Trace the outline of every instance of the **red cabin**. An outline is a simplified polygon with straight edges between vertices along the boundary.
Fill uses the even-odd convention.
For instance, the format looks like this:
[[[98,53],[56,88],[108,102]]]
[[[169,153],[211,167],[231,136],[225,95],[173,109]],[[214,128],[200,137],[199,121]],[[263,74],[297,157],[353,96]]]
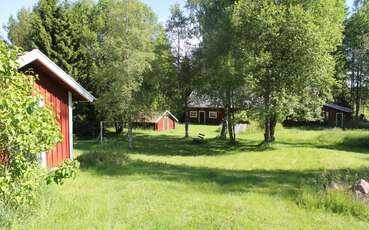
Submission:
[[[40,159],[42,166],[47,167],[54,167],[60,165],[65,159],[74,159],[73,150],[73,101],[83,101],[92,102],[96,99],[92,95],[79,84],[39,50],[35,49],[20,56],[18,59],[20,65],[19,70],[22,71],[32,70],[38,77],[36,83],[36,87],[43,97],[44,98],[44,102],[52,107],[56,115],[63,137],[63,141],[57,144],[54,149],[47,153],[42,153]]]
[[[324,119],[326,123],[330,126],[335,127],[339,127],[343,128],[352,121],[352,109],[334,104],[325,104],[323,107]]]
[[[135,118],[133,124],[137,127],[149,128],[158,131],[163,131],[168,130],[175,129],[176,123],[178,120],[173,114],[168,111],[167,111],[163,113],[150,113],[152,114],[144,113],[139,113]]]

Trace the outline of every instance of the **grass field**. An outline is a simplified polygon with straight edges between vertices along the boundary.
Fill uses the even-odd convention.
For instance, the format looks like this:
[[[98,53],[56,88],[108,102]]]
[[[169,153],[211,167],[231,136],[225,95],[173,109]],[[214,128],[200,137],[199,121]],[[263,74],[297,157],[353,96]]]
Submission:
[[[201,145],[194,145],[191,139],[183,139],[183,126],[174,131],[156,133],[152,131],[136,131],[135,141],[136,149],[132,152],[127,152],[127,144],[124,137],[112,138],[102,146],[93,141],[79,141],[76,147],[81,163],[81,171],[75,180],[71,180],[62,186],[51,186],[39,206],[38,211],[32,218],[16,223],[13,229],[357,229],[369,229],[369,210],[363,203],[352,198],[344,192],[329,192],[319,191],[314,184],[314,179],[323,172],[352,170],[351,172],[367,173],[364,168],[369,166],[369,132],[361,130],[355,131],[286,129],[279,127],[277,131],[277,141],[270,149],[262,150],[257,147],[262,139],[262,133],[254,127],[238,137],[240,142],[238,146],[233,147],[215,138],[217,134],[217,127],[191,126],[190,130],[192,137],[204,132],[209,143]]]

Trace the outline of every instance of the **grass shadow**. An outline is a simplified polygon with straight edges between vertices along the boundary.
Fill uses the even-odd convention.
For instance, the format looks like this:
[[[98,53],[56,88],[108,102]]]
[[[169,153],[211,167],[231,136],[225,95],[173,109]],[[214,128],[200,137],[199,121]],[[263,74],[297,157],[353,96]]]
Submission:
[[[230,145],[226,140],[215,138],[206,139],[205,143],[199,144],[195,143],[191,138],[184,138],[162,134],[163,135],[153,135],[138,133],[136,133],[134,139],[134,149],[129,153],[159,156],[212,156],[230,154],[236,150],[239,151],[257,151],[259,150],[258,146],[259,142],[245,140],[234,145]],[[109,151],[127,151],[127,142],[124,136],[120,136],[105,144],[101,145],[95,141],[81,141],[77,142],[77,148],[85,152],[86,151],[103,148]]]
[[[177,165],[158,162],[150,162],[139,160],[132,160],[125,154],[119,153],[105,154],[102,156],[98,154],[87,154],[79,157],[81,164],[81,170],[90,172],[98,176],[114,176],[132,178],[144,176],[159,181],[165,181],[184,184],[195,188],[196,190],[208,193],[255,193],[282,198],[293,202],[301,208],[312,209],[320,208],[330,212],[351,215],[364,219],[369,217],[369,212],[364,204],[341,193],[327,193],[315,182],[323,175],[332,175],[332,177],[327,177],[327,182],[332,178],[335,180],[341,177],[347,179],[347,175],[351,176],[349,183],[351,183],[357,179],[357,174],[368,180],[368,168],[356,169],[350,169],[330,170],[326,171],[320,170],[264,170],[260,169],[250,170],[235,170],[215,168],[199,167],[184,165]]]
[[[334,143],[330,141],[324,141],[324,136],[326,135],[318,137],[317,140],[313,141],[297,141],[293,142],[285,141],[279,141],[276,143],[282,144],[288,146],[296,147],[311,148],[325,149],[343,151],[353,152],[363,154],[369,154],[369,134],[365,136],[347,136],[338,141]],[[321,140],[319,137],[323,137]]]

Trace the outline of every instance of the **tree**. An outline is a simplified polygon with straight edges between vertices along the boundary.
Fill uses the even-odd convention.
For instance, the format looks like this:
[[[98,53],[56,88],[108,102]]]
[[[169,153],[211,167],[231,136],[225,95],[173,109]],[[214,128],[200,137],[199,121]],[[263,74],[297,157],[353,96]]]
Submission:
[[[39,49],[65,71],[72,74],[74,73],[72,64],[72,60],[77,56],[73,49],[73,30],[71,18],[67,10],[68,6],[66,1],[62,4],[57,0],[39,0],[38,4],[34,7],[32,15],[32,33],[31,35],[32,47]]]
[[[226,0],[217,0],[215,1],[189,1],[188,4],[190,9],[197,19],[199,27],[198,30],[201,31],[201,38],[200,51],[203,79],[204,85],[200,91],[216,101],[220,102],[220,106],[224,106],[225,110],[225,118],[222,126],[221,137],[225,138],[228,131],[230,144],[236,144],[236,139],[234,118],[237,110],[243,109],[248,99],[247,95],[248,91],[245,87],[244,79],[240,70],[243,68],[237,58],[240,47],[238,46],[236,38],[237,35],[232,21],[233,19],[234,1]]]
[[[369,9],[369,5],[367,4],[357,10],[351,17],[347,19],[346,23],[345,38],[345,46],[347,54],[348,65],[350,74],[350,83],[352,102],[352,107],[354,108],[356,121],[358,120],[360,114],[361,106],[364,102],[368,87],[369,75]]]
[[[189,117],[188,110],[189,98],[193,90],[191,83],[191,79],[193,75],[191,68],[191,60],[192,48],[191,40],[193,37],[193,30],[190,18],[184,13],[179,4],[174,4],[171,8],[171,16],[167,23],[167,32],[171,40],[173,49],[173,53],[175,57],[175,61],[177,85],[174,87],[178,90],[179,102],[183,108],[183,111],[185,119],[185,138],[189,137]]]
[[[109,26],[105,34],[102,43],[102,48],[99,56],[100,62],[96,69],[96,73],[98,85],[98,93],[100,96],[97,102],[97,107],[102,117],[115,121],[126,121],[128,124],[128,136],[129,148],[133,149],[132,122],[134,117],[143,107],[140,102],[139,93],[142,84],[145,71],[150,68],[150,63],[154,59],[153,44],[153,40],[157,26],[156,18],[152,11],[145,5],[135,0],[124,0],[120,1],[111,1],[108,6],[109,15],[107,25]]]
[[[8,26],[7,24],[6,29],[8,32],[8,37],[12,44],[21,47],[25,50],[30,50],[32,47],[32,41],[29,37],[32,31],[32,16],[30,11],[25,8],[22,8],[18,11],[16,19],[12,16],[10,17],[8,21]]]
[[[177,89],[174,87],[177,83],[175,76],[176,74],[176,69],[174,63],[175,58],[172,53],[172,49],[171,44],[165,32],[164,28],[159,25],[158,34],[154,42],[154,58],[150,64],[151,68],[144,73],[144,78],[139,93],[143,94],[138,97],[144,99],[142,103],[148,110],[155,111],[163,111],[167,110],[174,111],[177,109],[177,96],[178,98]]]
[[[98,46],[97,35],[99,31],[96,25],[101,21],[97,12],[104,1],[100,1],[96,6],[92,0],[81,0],[70,3],[70,1],[46,0],[40,0],[31,10],[21,9],[18,13],[17,19],[10,18],[8,24],[8,36],[12,44],[20,46],[27,51],[33,48],[38,48],[85,87],[91,91],[95,91],[95,83],[92,78],[93,69],[95,65]],[[76,133],[83,135],[92,135],[96,134],[97,126],[97,118],[95,108],[93,105],[79,103],[75,105],[75,111],[74,116]]]
[[[331,87],[333,80],[335,62],[331,54],[341,42],[342,36],[342,26],[345,13],[344,2],[336,0],[307,2],[294,0],[278,2],[267,0],[257,2],[246,0],[240,0],[237,5],[234,20],[239,39],[238,43],[243,52],[242,57],[244,64],[244,76],[248,86],[255,96],[253,108],[265,129],[264,142],[273,142],[275,138],[275,128],[277,121],[291,114],[296,114],[303,117],[318,117],[323,103],[331,97]]]

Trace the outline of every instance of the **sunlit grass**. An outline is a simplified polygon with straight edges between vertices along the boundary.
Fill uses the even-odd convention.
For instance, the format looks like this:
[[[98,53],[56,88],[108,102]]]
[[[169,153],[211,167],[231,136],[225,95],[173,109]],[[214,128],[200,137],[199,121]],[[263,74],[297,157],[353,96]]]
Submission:
[[[369,133],[365,131],[319,130],[287,129],[277,127],[277,142],[269,149],[262,151],[257,147],[263,136],[261,131],[254,127],[242,134],[238,135],[238,146],[230,146],[227,142],[216,138],[219,132],[218,127],[210,126],[190,126],[190,135],[195,138],[199,133],[206,134],[207,144],[194,144],[192,138],[184,139],[184,126],[179,126],[175,131],[157,132],[145,130],[135,130],[135,150],[129,153],[124,136],[110,138],[103,146],[94,141],[84,141],[76,144],[82,165],[81,172],[76,180],[68,182],[61,187],[54,186],[49,189],[42,202],[38,215],[22,223],[17,223],[14,228],[23,229],[369,229],[369,217],[365,211],[360,215],[355,214],[362,211],[363,205],[346,194],[322,194],[309,183],[323,171],[347,169],[358,170],[369,166]]]

